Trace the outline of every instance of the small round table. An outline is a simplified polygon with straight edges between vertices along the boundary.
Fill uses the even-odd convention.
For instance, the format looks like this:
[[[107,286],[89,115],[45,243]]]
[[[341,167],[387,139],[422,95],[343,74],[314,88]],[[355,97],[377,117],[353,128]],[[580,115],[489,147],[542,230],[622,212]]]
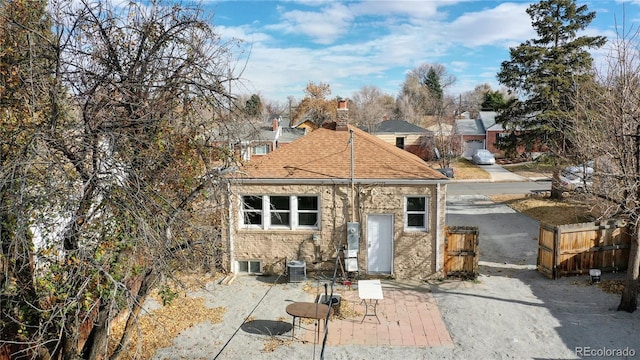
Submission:
[[[286,307],[286,312],[293,317],[292,330],[292,338],[294,338],[295,332],[295,322],[296,318],[299,318],[299,328],[300,326],[300,318],[309,318],[318,320],[325,319],[328,313],[334,311],[328,305],[320,303],[304,302],[294,302]],[[318,325],[317,332],[317,338],[319,340],[320,328]]]

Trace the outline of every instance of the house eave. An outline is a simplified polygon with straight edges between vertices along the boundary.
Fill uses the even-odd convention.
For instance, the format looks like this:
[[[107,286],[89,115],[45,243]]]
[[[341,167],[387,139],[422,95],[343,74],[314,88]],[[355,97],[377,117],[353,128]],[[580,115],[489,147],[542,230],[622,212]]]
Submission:
[[[351,179],[338,178],[316,179],[288,178],[237,178],[232,180],[232,183],[241,184],[255,184],[278,185],[301,185],[299,184],[316,185],[351,184]],[[402,185],[427,185],[446,184],[451,180],[445,179],[361,179],[357,178],[352,180],[354,184],[370,185],[375,184]]]

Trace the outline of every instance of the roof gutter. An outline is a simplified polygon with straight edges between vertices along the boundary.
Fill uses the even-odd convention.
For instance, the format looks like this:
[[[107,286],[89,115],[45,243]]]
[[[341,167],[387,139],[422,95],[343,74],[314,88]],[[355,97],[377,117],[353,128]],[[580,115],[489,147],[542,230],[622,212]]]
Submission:
[[[293,185],[306,184],[310,185],[335,184],[343,184],[350,185],[352,182],[365,185],[376,184],[401,185],[423,185],[446,184],[451,180],[445,179],[390,179],[360,179],[338,178],[319,179],[281,178],[236,178],[229,181],[239,184],[264,184],[287,185]]]

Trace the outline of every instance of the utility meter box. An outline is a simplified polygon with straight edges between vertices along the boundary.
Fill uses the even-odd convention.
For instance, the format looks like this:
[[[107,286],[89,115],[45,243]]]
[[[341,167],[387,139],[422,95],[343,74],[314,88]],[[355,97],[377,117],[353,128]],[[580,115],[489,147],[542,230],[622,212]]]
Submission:
[[[345,261],[345,270],[348,272],[357,272],[358,270],[358,263],[357,258],[346,258]]]
[[[350,250],[356,250],[356,252],[359,248],[359,241],[360,237],[359,228],[359,223],[355,222],[348,222],[347,225],[347,249]]]

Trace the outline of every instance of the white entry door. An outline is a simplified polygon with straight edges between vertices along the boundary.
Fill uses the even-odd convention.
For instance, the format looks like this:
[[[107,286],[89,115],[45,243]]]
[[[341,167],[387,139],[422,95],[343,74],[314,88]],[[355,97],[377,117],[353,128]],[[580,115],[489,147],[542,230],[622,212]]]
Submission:
[[[367,220],[367,269],[368,273],[374,273],[391,274],[392,270],[393,248],[393,214],[377,214],[375,215],[368,215]]]

